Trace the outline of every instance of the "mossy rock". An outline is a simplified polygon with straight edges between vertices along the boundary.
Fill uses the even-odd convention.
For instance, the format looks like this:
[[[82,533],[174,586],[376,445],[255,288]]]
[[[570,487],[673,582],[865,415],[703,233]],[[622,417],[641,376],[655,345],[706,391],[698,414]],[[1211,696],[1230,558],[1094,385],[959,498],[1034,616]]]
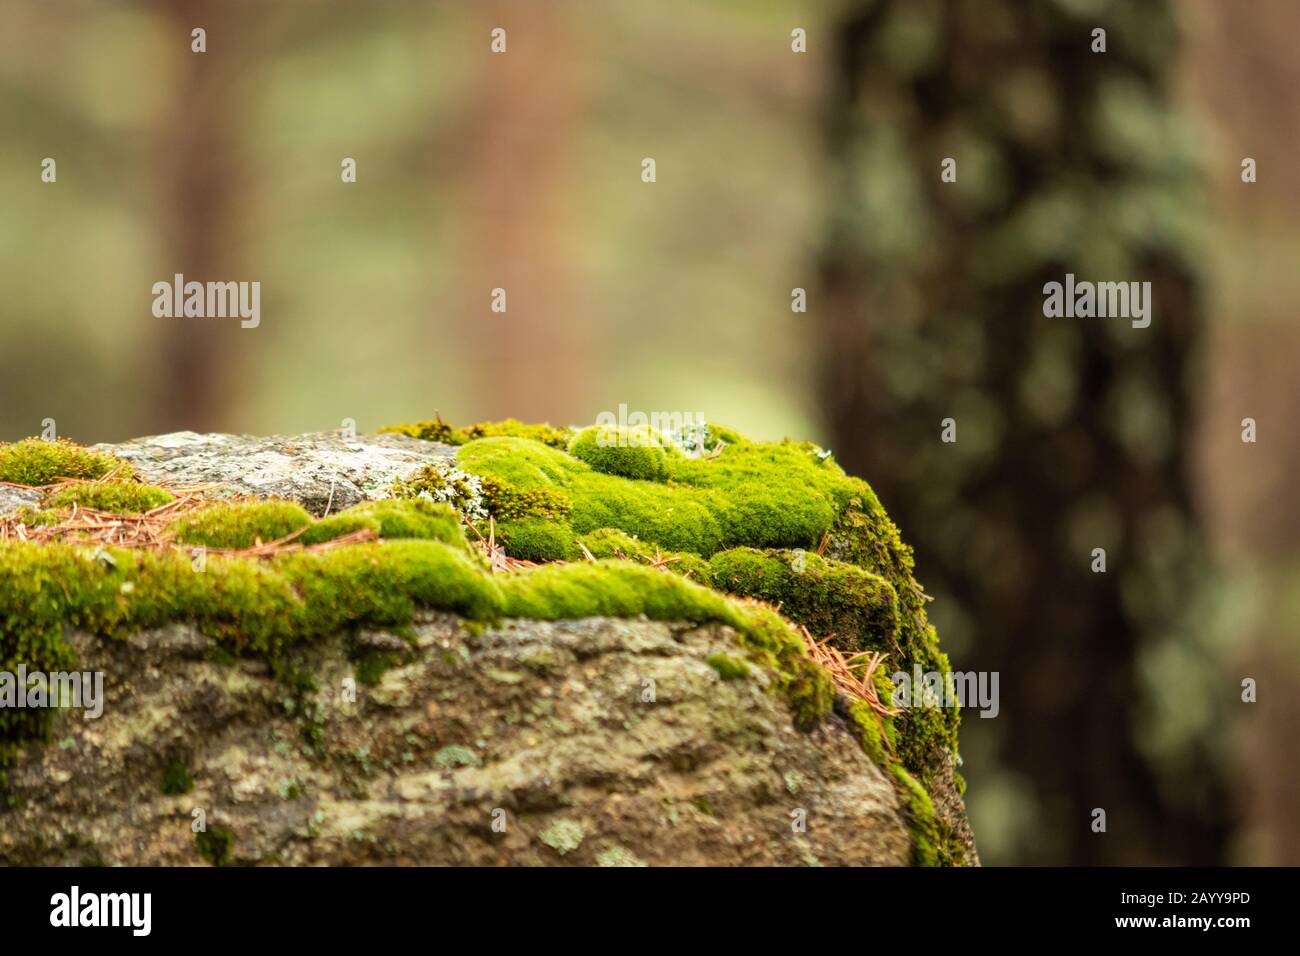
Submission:
[[[725,635],[702,649],[664,644],[671,669],[655,678],[654,653],[641,660],[642,675],[623,674],[618,726],[630,730],[645,714],[630,707],[651,684],[670,700],[685,680],[726,688],[724,714],[691,705],[673,719],[714,727],[727,748],[773,745],[773,735],[837,726],[898,802],[914,863],[972,862],[975,855],[955,787],[957,711],[917,707],[888,718],[838,696],[830,674],[810,658],[801,628],[850,655],[870,649],[886,659],[874,677],[881,700],[888,699],[888,672],[947,668],[913,574],[911,553],[865,483],[846,475],[825,451],[807,442],[754,442],[720,427],[685,452],[657,435],[644,442],[598,442],[596,432],[504,423],[460,429],[407,426],[375,446],[376,471],[333,478],[322,509],[318,464],[302,482],[277,464],[276,490],[302,488],[301,498],[218,500],[186,509],[167,529],[174,547],[123,548],[81,545],[73,535],[47,544],[0,541],[0,668],[64,669],[110,645],[92,642],[182,629],[204,643],[217,668],[258,662],[294,721],[309,755],[327,748],[337,682],[345,678],[388,708],[423,697],[410,669],[436,663],[450,678],[496,696],[535,680],[578,680],[573,654],[556,629],[553,642],[481,671],[465,669],[480,635],[539,632],[543,622],[648,621]],[[42,515],[95,500],[141,511],[168,491],[148,485],[177,470],[173,448],[198,448],[207,459],[221,446],[258,461],[253,438],[166,437],[129,443],[120,470],[113,448],[59,450],[56,470],[113,472],[99,492],[80,481],[48,495]],[[467,711],[457,732],[428,753],[429,774],[504,773],[490,754],[494,724],[466,734]],[[0,714],[0,764],[18,768],[28,748],[51,731],[46,720]],[[556,697],[538,692],[514,719],[558,733],[575,718],[555,716]],[[757,695],[776,702],[789,726],[759,731],[745,714]],[[429,614],[451,615],[460,637],[421,644],[420,629]],[[481,542],[491,524],[503,553],[540,566],[503,573]],[[595,833],[571,853],[596,857],[621,840]],[[276,782],[276,792],[298,794],[311,773],[299,766]],[[241,840],[208,840],[213,856],[259,852]],[[23,462],[28,477],[49,473],[30,445],[8,459]],[[478,764],[451,764],[434,758],[456,746],[484,755]],[[372,498],[334,508],[333,489],[344,482]],[[237,553],[272,542],[288,542],[254,556],[216,553],[196,565],[191,548]],[[342,649],[334,677],[320,669],[339,642],[364,641]],[[369,437],[347,440],[349,460],[366,460]],[[419,734],[390,760],[419,761]],[[179,773],[158,769],[149,785],[178,787]],[[273,439],[276,456],[289,455],[295,439]],[[186,769],[199,789],[208,771],[200,763]],[[328,452],[334,439],[303,439],[301,444]],[[657,854],[639,844],[628,851],[653,863]],[[262,480],[246,473],[242,488]]]

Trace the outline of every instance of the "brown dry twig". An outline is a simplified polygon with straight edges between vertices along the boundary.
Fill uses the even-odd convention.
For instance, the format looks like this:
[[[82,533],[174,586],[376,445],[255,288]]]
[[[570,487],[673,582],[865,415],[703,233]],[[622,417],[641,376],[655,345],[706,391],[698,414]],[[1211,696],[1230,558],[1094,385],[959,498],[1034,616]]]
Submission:
[[[513,572],[538,567],[538,563],[508,556],[502,547],[496,543],[495,532],[495,523],[493,517],[489,514],[489,535],[485,538],[482,533],[473,522],[465,521],[466,526],[473,532],[477,539],[476,543],[486,556],[492,571]]]
[[[648,563],[651,567],[665,571],[669,570],[668,565],[681,560],[680,556],[665,556],[657,546],[654,557],[640,556],[642,560]]]
[[[878,717],[895,716],[901,712],[881,702],[872,679],[874,672],[882,663],[884,655],[879,652],[863,652],[847,658],[827,640],[818,641],[805,626],[800,625],[800,629],[810,656],[828,670],[837,688],[852,698],[865,702]]]

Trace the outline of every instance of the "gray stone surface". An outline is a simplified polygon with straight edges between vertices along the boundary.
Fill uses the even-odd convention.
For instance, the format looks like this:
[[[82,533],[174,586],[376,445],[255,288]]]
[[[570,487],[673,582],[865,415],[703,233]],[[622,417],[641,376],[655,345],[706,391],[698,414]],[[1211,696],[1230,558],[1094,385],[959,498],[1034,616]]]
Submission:
[[[262,437],[213,433],[178,432],[136,439],[124,443],[93,446],[95,450],[109,452],[131,462],[145,481],[187,484],[222,482],[230,493],[295,500],[316,515],[333,512],[382,495],[395,479],[407,476],[432,458],[453,459],[455,448],[398,435],[359,435],[348,441],[339,433],[315,433],[288,437],[276,436]]]
[[[41,497],[39,493],[28,489],[7,485],[0,485],[0,517],[10,514],[25,506],[34,505],[39,502]]]
[[[0,823],[0,864],[200,864],[193,811],[202,809],[209,832],[233,835],[230,862],[238,864],[707,865],[770,864],[807,865],[907,864],[911,837],[895,790],[837,716],[810,733],[800,732],[762,672],[722,682],[705,657],[734,646],[728,629],[600,618],[555,623],[522,621],[476,633],[452,616],[426,615],[414,628],[415,648],[373,686],[357,685],[354,703],[345,694],[358,651],[393,645],[379,631],[317,644],[300,663],[320,689],[298,699],[259,662],[220,660],[210,640],[181,625],[114,642],[73,634],[82,669],[105,672],[107,704],[98,721],[70,711],[59,717],[48,745],[26,748],[11,773],[11,793],[19,804]],[[164,795],[163,770],[174,761],[186,766],[195,784],[190,794]],[[799,810],[806,816],[806,833],[791,827]],[[642,699],[653,680],[654,701]]]

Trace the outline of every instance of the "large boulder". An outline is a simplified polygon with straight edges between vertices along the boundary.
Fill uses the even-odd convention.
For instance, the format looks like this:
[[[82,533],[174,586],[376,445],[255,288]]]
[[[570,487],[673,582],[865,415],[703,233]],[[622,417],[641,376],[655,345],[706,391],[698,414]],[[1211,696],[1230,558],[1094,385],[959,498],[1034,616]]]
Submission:
[[[827,670],[827,654],[879,653],[887,670],[944,667],[905,548],[866,485],[846,476],[815,446],[753,444],[732,433],[687,455],[666,441],[648,481],[625,478],[621,453],[566,446],[567,430],[448,430],[432,442],[415,426],[400,434],[263,438],[179,433],[90,449],[106,457],[108,478],[160,484],[185,498],[115,532],[65,523],[41,491],[1,485],[12,500],[0,543],[0,594],[10,605],[0,624],[0,666],[104,674],[102,716],[66,709],[42,726],[0,723],[0,864],[702,864],[886,865],[978,862],[962,802],[953,711],[890,712],[881,671],[847,683]],[[200,542],[216,527],[229,543],[232,521],[266,520],[246,497],[299,503],[275,506],[275,530],[208,553]],[[187,526],[159,524],[184,512]]]

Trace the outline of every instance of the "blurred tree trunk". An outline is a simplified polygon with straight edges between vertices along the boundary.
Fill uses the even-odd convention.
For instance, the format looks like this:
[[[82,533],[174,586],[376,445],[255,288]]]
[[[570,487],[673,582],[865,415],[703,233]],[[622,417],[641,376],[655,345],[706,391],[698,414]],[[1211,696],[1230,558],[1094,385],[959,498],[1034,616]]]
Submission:
[[[161,178],[165,199],[163,233],[167,246],[162,259],[172,271],[158,278],[171,281],[173,273],[182,273],[187,281],[224,281],[242,278],[226,272],[234,265],[227,249],[233,238],[234,201],[239,193],[239,178],[230,144],[239,139],[233,125],[237,105],[232,102],[241,66],[240,51],[249,49],[247,36],[234,43],[231,33],[222,29],[231,20],[218,0],[163,0],[164,21],[170,41],[178,46],[173,113],[162,129],[157,148],[162,165]],[[160,371],[150,418],[157,430],[209,430],[219,427],[221,411],[238,394],[231,373],[233,336],[242,333],[237,321],[189,319],[160,320]],[[191,52],[191,31],[198,26],[207,30],[207,53]]]
[[[491,418],[527,416],[561,422],[584,420],[595,413],[581,406],[588,363],[584,315],[570,265],[568,204],[581,99],[580,75],[573,31],[566,25],[569,4],[497,1],[482,11],[482,61],[478,89],[461,146],[464,177],[462,220],[467,238],[461,275],[463,329],[459,339],[468,373],[481,381],[472,391],[488,398],[475,417]],[[507,52],[488,53],[489,31],[497,26],[506,29]],[[492,289],[506,290],[506,312],[491,311]]]
[[[1200,325],[1190,247],[1197,193],[1185,133],[1166,101],[1178,41],[1168,3],[1115,5],[1104,19],[1075,16],[1056,2],[860,0],[839,23],[827,119],[832,211],[822,263],[824,302],[809,311],[819,343],[823,405],[839,461],[869,479],[917,553],[918,578],[940,597],[933,615],[971,648],[953,661],[956,668],[1000,671],[1001,716],[964,721],[962,739],[982,735],[1012,780],[1030,781],[1016,808],[1034,835],[1008,854],[1018,862],[1211,864],[1221,861],[1229,822],[1227,800],[1206,740],[1184,737],[1164,753],[1146,662],[1162,648],[1192,649],[1205,563],[1187,480],[1191,421],[1189,382]],[[1127,319],[1044,318],[1043,285],[1069,273],[1088,281],[1151,281],[1151,327],[1133,329]],[[973,800],[995,768],[967,765]],[[1106,548],[1107,573],[1092,573],[1092,548]],[[943,158],[957,159],[957,182],[940,181]],[[1107,29],[1107,52],[1092,52],[1093,27]],[[956,419],[957,442],[939,441],[944,418]],[[1095,807],[1107,811],[1107,833],[1091,831]]]

